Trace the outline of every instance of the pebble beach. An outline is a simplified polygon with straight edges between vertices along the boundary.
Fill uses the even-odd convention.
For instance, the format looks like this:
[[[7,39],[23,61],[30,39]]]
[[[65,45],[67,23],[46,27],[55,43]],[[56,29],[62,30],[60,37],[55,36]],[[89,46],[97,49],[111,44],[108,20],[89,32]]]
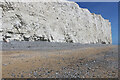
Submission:
[[[69,43],[62,43],[42,42],[14,42],[4,43],[3,41],[2,46],[2,77],[5,78],[117,78],[118,76],[118,46],[114,45],[98,44],[89,44]]]

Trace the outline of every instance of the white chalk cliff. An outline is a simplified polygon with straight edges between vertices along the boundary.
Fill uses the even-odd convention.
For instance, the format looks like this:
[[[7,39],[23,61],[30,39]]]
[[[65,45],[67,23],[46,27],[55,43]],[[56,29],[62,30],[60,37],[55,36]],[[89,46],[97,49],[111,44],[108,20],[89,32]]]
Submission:
[[[9,2],[1,3],[0,6],[3,11],[2,12],[2,21],[2,26],[0,30],[1,37],[1,41],[3,38],[10,40],[11,41],[15,40],[20,41],[40,41],[59,42],[64,42],[83,43],[92,43],[96,44],[97,43],[108,44],[112,43],[111,30],[111,24],[109,21],[109,20],[104,19],[101,15],[97,15],[93,13],[89,13],[91,12],[87,9],[80,8],[77,4],[73,2],[68,1],[66,2],[31,2],[27,3]]]

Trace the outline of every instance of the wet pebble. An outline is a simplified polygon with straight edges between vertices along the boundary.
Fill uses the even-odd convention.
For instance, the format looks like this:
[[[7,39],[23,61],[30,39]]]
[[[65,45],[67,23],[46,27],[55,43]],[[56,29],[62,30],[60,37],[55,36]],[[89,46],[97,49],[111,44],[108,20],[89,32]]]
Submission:
[[[33,73],[35,77],[36,75],[37,77],[37,72],[36,71]]]
[[[21,76],[22,79],[24,77],[22,73]]]
[[[7,66],[7,64],[3,64],[3,66]]]
[[[55,74],[58,75],[58,73]]]
[[[89,68],[88,66],[88,70],[91,70],[90,66]]]
[[[15,74],[13,73],[10,75],[13,77],[15,77]]]

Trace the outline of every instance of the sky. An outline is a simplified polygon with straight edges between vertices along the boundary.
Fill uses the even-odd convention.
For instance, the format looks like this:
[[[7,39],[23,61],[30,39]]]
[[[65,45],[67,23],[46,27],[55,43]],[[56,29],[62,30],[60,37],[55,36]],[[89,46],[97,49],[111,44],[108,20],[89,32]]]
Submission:
[[[108,19],[111,23],[112,33],[112,44],[118,44],[118,3],[116,2],[75,2],[82,8],[87,8],[91,13],[100,14],[101,14],[104,19]]]

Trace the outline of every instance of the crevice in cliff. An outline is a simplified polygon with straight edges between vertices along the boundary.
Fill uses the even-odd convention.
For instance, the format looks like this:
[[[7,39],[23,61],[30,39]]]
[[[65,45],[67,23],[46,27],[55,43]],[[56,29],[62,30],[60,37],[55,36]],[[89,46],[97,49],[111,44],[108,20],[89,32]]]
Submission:
[[[11,2],[4,1],[6,2],[2,2],[2,5],[1,3],[0,7],[2,7],[3,11],[15,10],[14,9],[12,6]]]
[[[65,41],[68,43],[73,43],[73,41],[70,36],[71,35],[67,34],[65,36]]]

